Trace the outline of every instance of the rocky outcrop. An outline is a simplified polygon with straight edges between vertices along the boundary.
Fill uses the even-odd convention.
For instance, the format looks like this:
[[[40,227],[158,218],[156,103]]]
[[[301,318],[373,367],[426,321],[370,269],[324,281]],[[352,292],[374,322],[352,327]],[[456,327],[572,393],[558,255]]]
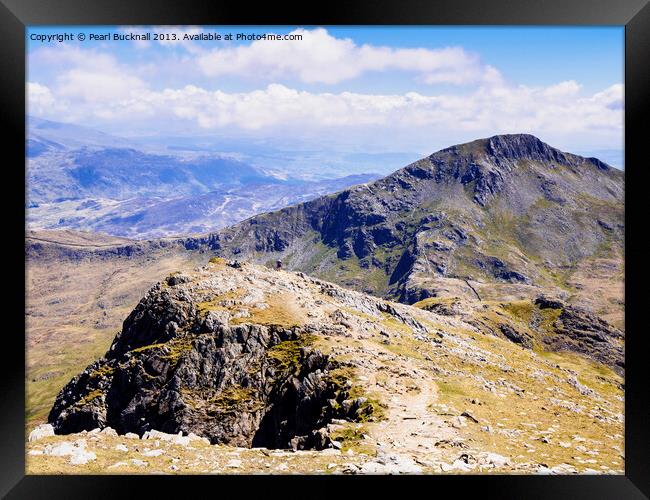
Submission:
[[[558,298],[545,295],[541,295],[532,300],[523,300],[508,302],[481,301],[462,299],[458,297],[437,297],[425,299],[415,304],[416,307],[442,315],[456,317],[468,322],[480,330],[506,339],[527,349],[539,349],[545,351],[564,351],[576,353],[609,367],[620,374],[624,374],[624,332],[582,308],[569,305]]]
[[[121,433],[133,432],[140,435],[152,429],[168,433],[194,433],[211,441],[245,447],[260,446],[271,448],[325,448],[330,442],[325,426],[333,419],[359,420],[371,416],[373,409],[365,398],[349,398],[351,383],[344,375],[344,366],[312,346],[316,331],[313,327],[286,326],[249,323],[229,324],[228,316],[221,307],[209,308],[194,291],[189,275],[176,273],[150,290],[126,320],[106,355],[68,383],[58,396],[48,420],[60,434],[110,426]]]
[[[544,335],[543,342],[548,350],[570,351],[577,352],[599,362],[609,366],[618,372],[623,373],[625,367],[624,356],[624,333],[610,324],[583,308],[568,305],[559,300],[544,296],[539,296],[533,302],[540,310],[553,311],[556,319],[551,323],[548,334]]]
[[[558,319],[553,324],[553,334],[545,336],[543,341],[547,349],[578,352],[613,368],[621,374],[625,368],[624,353],[624,333],[586,310],[571,306],[566,306],[561,309]]]
[[[169,433],[194,433],[208,438],[211,442],[242,446],[313,448],[321,449],[329,445],[329,438],[322,428],[334,418],[355,420],[373,411],[361,401],[354,400],[346,406],[349,387],[330,377],[330,371],[338,365],[318,351],[300,346],[305,337],[297,331],[250,326],[222,327],[202,333],[177,336],[154,347],[146,346],[141,351],[111,352],[107,358],[94,364],[68,384],[60,394],[49,418],[59,434],[110,426],[122,433],[133,432],[139,434],[154,429]]]
[[[529,336],[522,332],[518,331],[511,326],[507,324],[503,324],[498,327],[503,335],[510,340],[515,343],[520,344],[524,347],[531,349],[533,346],[533,339]]]

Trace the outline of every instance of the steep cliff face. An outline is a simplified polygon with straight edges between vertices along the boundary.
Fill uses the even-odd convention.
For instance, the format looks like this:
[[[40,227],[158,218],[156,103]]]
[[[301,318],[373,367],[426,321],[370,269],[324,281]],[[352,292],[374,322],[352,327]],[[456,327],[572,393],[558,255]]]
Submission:
[[[281,258],[286,268],[299,270],[363,291],[411,303],[433,296],[448,295],[473,296],[465,280],[497,285],[496,296],[533,298],[543,287],[559,296],[581,295],[580,287],[573,287],[567,282],[581,261],[604,259],[611,263],[612,275],[619,273],[622,261],[624,174],[593,158],[585,158],[560,151],[529,135],[503,135],[451,147],[416,162],[382,179],[309,202],[252,218],[237,225],[206,237],[184,240],[187,248],[208,248],[226,257],[240,256],[263,264]]]

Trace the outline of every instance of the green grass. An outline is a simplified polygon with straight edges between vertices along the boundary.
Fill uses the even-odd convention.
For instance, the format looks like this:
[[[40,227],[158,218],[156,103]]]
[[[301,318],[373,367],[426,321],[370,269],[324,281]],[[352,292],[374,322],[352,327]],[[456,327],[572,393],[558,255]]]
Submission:
[[[386,406],[377,398],[375,394],[369,393],[360,385],[356,381],[356,368],[349,366],[340,366],[329,371],[328,376],[328,381],[340,388],[344,388],[349,381],[352,385],[348,391],[348,397],[352,399],[359,398],[366,398],[366,402],[361,408],[359,413],[360,417],[359,421],[364,422],[379,421],[385,419],[385,410]]]
[[[467,397],[468,395],[465,389],[461,384],[451,381],[436,381],[440,395],[447,398],[460,397]]]
[[[252,388],[244,388],[240,386],[232,386],[221,392],[218,397],[215,398],[214,405],[225,411],[234,411],[242,405],[255,400],[254,396],[254,392]]]
[[[164,347],[168,343],[155,343],[157,344],[152,344],[139,347],[132,350],[129,352],[136,353],[145,352],[145,351]]]
[[[448,297],[433,297],[427,298],[412,304],[415,307],[425,310],[431,310],[433,306],[440,304],[444,304],[450,306],[459,301],[458,297],[450,296]]]
[[[57,395],[66,384],[84,368],[105,354],[115,335],[114,331],[107,330],[103,331],[99,330],[91,335],[86,335],[87,342],[79,342],[72,348],[65,348],[54,346],[50,348],[28,348],[27,359],[29,368],[26,383],[26,427],[29,432],[36,426],[46,422],[47,416],[54,403]]]
[[[100,378],[107,377],[113,374],[114,370],[114,367],[110,365],[106,364],[101,366],[97,369],[90,373],[89,376],[91,379],[96,378]]]
[[[223,390],[217,394],[195,389],[181,388],[181,394],[184,402],[196,411],[205,411],[209,414],[230,414],[238,412],[245,408],[251,411],[263,408],[263,402],[256,398],[254,389],[238,385],[234,385],[223,389]]]
[[[542,309],[538,312],[542,315],[542,320],[539,327],[543,332],[552,333],[555,329],[554,324],[559,318],[563,311],[563,309],[554,309],[549,308],[545,309]]]
[[[519,301],[514,301],[503,304],[503,309],[509,313],[515,320],[522,322],[528,326],[531,322],[537,309],[531,300],[521,300]]]
[[[193,345],[193,340],[190,338],[174,338],[165,345],[168,349],[167,353],[161,356],[161,360],[162,359],[170,361],[173,365],[177,364],[183,355],[191,350]]]
[[[78,401],[77,401],[75,405],[80,407],[100,397],[104,394],[102,390],[97,389],[92,391],[91,391],[84,396]]]
[[[535,209],[542,210],[547,210],[552,208],[556,206],[556,203],[555,203],[548,199],[543,197],[539,197],[536,201],[531,207],[534,211]]]
[[[348,381],[353,382],[356,376],[356,371],[353,367],[349,366],[340,366],[328,371],[328,380],[338,387],[344,387]],[[353,386],[352,390],[350,390],[350,397],[359,397],[361,393],[357,386]]]
[[[335,257],[336,249],[323,243],[318,233],[314,232],[313,241],[310,247],[311,254],[308,261],[304,265],[305,272],[309,274],[311,272],[317,271],[321,265],[332,257]],[[271,265],[275,265],[273,261]]]
[[[136,348],[129,352],[137,354],[154,349],[165,349],[164,353],[160,355],[160,359],[170,361],[175,365],[185,353],[191,350],[193,345],[193,341],[191,337],[176,337],[166,342],[147,345]]]
[[[381,320],[381,324],[385,326],[386,328],[397,331],[403,334],[409,335],[412,334],[412,329],[408,326],[394,317],[390,313],[382,312],[383,319]]]
[[[268,349],[266,353],[267,357],[276,368],[283,372],[287,372],[294,373],[300,369],[300,356],[301,349],[314,343],[316,336],[309,334],[301,335],[299,339],[281,342]]]
[[[363,396],[367,399],[366,403],[362,407],[360,413],[360,422],[378,422],[386,419],[386,414],[385,410],[388,406],[379,399],[373,395],[365,392]],[[370,411],[364,411],[368,407]]]
[[[372,446],[364,443],[363,435],[367,433],[367,431],[364,426],[358,427],[353,424],[344,426],[344,428],[333,431],[330,435],[331,439],[341,443],[341,451],[345,453],[349,450],[351,450],[357,453],[373,454],[375,450]]]

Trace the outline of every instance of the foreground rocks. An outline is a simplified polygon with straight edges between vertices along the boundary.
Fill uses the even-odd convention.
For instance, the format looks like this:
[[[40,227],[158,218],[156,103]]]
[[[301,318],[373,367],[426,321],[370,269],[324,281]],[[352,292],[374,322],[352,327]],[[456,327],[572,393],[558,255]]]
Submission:
[[[35,441],[43,438],[55,435],[54,429],[51,424],[43,424],[32,430],[28,437],[29,442]]]
[[[361,398],[349,398],[350,381],[334,371],[341,365],[310,345],[313,341],[312,327],[280,324],[228,324],[232,318],[213,293],[197,292],[189,277],[175,275],[151,289],[127,319],[104,358],[91,365],[61,391],[48,418],[56,430],[62,434],[111,426],[121,433],[131,432],[141,435],[158,431],[199,435],[212,442],[246,447],[263,446],[272,448],[321,449],[329,446],[330,438],[325,427],[333,418],[355,420],[369,417],[374,409]],[[260,301],[256,306],[267,314],[273,314],[268,304]],[[210,284],[202,281],[201,288]]]
[[[252,472],[274,474],[309,473],[361,473],[361,468],[353,464],[372,460],[368,455],[331,449],[320,452],[309,451],[272,450],[265,448],[242,448],[219,445],[211,445],[203,438],[173,435],[155,431],[148,433],[142,438],[133,439],[97,429],[66,436],[50,436],[38,442],[29,443],[28,463],[31,470],[46,474],[53,471],[73,474],[91,471],[97,473],[119,474],[123,473],[190,474],[246,474]]]
[[[46,424],[29,434],[28,470],[34,473],[342,473],[346,474],[529,473],[621,473],[624,467],[622,376],[580,353],[542,351],[544,337],[534,326],[561,324],[563,303],[441,301],[433,298],[417,307],[391,303],[296,273],[273,270],[243,262],[214,259],[205,267],[173,274],[152,288],[128,317],[106,354],[69,382],[59,394]],[[503,324],[534,342],[533,349],[503,334]]]
[[[251,449],[209,444],[202,438],[178,439],[177,435],[155,432],[142,439],[135,439],[97,430],[65,436],[48,436],[39,442],[29,442],[27,456],[28,470],[32,473],[60,473],[75,474],[91,472],[97,474],[335,474],[370,475],[493,473],[566,474],[581,473],[574,467],[566,463],[551,467],[533,462],[520,464],[511,463],[506,457],[493,453],[485,452],[476,454],[460,453],[446,461],[425,461],[404,453],[380,453],[376,455],[331,449],[322,451],[291,451],[256,448]],[[603,473],[589,468],[585,473]]]

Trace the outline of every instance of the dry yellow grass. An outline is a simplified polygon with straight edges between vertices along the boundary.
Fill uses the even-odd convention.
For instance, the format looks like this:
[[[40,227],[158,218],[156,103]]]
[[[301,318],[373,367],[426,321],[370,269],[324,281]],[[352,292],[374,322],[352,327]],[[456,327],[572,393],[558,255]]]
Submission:
[[[266,303],[268,307],[262,308],[252,307],[248,309],[250,316],[248,317],[235,318],[230,321],[234,324],[251,323],[269,326],[279,326],[289,328],[304,324],[305,314],[295,303],[295,296],[287,294],[278,294],[267,298]]]
[[[106,260],[56,261],[28,260],[26,278],[26,411],[27,415],[26,424],[29,430],[39,423],[44,422],[57,394],[70,379],[106,352],[125,318],[135,306],[147,289],[173,271],[199,263],[196,256],[188,254],[182,257],[165,255],[154,258],[125,258]]]

